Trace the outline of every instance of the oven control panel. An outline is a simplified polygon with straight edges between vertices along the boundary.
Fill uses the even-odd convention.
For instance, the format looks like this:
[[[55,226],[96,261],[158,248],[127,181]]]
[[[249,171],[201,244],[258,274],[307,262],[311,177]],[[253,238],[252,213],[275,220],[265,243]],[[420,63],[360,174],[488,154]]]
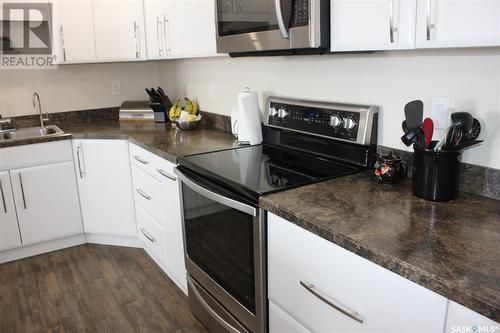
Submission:
[[[267,109],[267,113],[266,126],[275,127],[325,137],[367,145],[370,141],[375,116],[378,112],[378,108],[371,106],[354,105],[292,100],[274,97],[269,97],[266,105]]]

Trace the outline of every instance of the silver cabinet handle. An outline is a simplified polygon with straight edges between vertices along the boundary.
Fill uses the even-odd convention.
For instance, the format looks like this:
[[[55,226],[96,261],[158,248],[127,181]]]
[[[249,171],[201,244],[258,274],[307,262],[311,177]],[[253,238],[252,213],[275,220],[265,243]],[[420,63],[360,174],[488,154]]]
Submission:
[[[149,161],[145,160],[142,158],[136,155],[132,155],[134,156],[132,157],[141,163],[145,165],[148,165],[149,163]]]
[[[150,200],[153,198],[150,196],[142,190],[140,189],[136,189],[137,193],[138,193],[143,197],[148,200]]]
[[[138,35],[137,33],[139,28],[137,23],[138,22],[134,21],[134,40],[136,51],[136,58],[139,59],[140,57],[140,52],[138,44]]]
[[[169,21],[167,17],[166,13],[164,13],[163,22],[164,37],[165,45],[165,49],[166,55],[170,55],[171,48],[170,43],[170,41],[167,30],[167,24],[169,24]]]
[[[188,274],[187,278],[187,282],[191,288],[192,292],[193,290],[194,295],[209,314],[222,326],[229,332],[232,333],[241,333],[241,331],[237,329],[224,320],[220,315],[215,312],[203,298],[198,291],[196,287],[191,279]]]
[[[427,4],[426,23],[426,40],[429,41],[431,40],[431,29],[435,29],[435,25],[431,23],[432,4],[432,0],[427,0]]]
[[[390,32],[390,43],[394,43],[395,42],[394,33],[398,31],[398,27],[394,27],[394,0],[389,0],[389,11],[390,15],[389,17],[390,29],[389,34]]]
[[[4,209],[4,212],[7,213],[8,211],[7,212],[6,202],[5,198],[4,193],[2,182],[0,179],[0,194],[2,197],[2,201]]]
[[[285,24],[283,13],[281,5],[281,0],[275,0],[275,7],[278,24],[282,38],[289,38],[289,33],[288,28]]]
[[[163,50],[161,46],[160,39],[160,31],[159,27],[161,26],[162,22],[158,16],[157,17],[157,23],[156,27],[157,39],[158,48],[159,56],[162,57],[163,55]]]
[[[63,53],[63,61],[66,62],[67,60],[66,55],[66,51],[64,37],[64,32],[62,24],[60,27],[60,37],[61,45]]]
[[[364,317],[356,311],[351,309],[337,301],[333,300],[333,299],[316,288],[313,284],[302,281],[299,283],[308,291],[325,303],[338,311],[362,324],[364,321]]]
[[[81,160],[83,153],[81,144],[78,144],[77,147],[77,161],[79,172],[80,178],[83,179],[85,173],[84,172],[83,167],[83,163]]]
[[[150,241],[154,243],[155,241],[156,243],[156,239],[149,234],[144,228],[140,228],[140,230],[146,238],[150,240]]]
[[[161,169],[157,169],[157,172],[161,174],[163,176],[173,181],[176,181],[177,180],[176,177],[169,174],[165,171]]]
[[[24,189],[22,178],[22,176],[20,172],[19,175],[18,173],[20,183],[21,191],[23,202],[24,207],[25,211],[27,209],[27,205],[26,200]]]

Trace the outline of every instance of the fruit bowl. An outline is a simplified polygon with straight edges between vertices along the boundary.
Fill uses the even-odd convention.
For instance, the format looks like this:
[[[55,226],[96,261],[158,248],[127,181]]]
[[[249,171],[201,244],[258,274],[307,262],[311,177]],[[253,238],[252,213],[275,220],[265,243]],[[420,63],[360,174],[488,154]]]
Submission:
[[[187,121],[182,121],[178,119],[174,122],[178,128],[182,130],[189,130],[196,129],[200,127],[201,120]]]

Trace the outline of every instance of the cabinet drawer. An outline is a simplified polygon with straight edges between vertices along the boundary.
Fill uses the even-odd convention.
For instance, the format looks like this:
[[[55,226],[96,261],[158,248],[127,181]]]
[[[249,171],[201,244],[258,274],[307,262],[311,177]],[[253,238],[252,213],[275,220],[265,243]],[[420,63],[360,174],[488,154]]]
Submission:
[[[33,166],[63,162],[69,161],[73,161],[73,156],[71,144],[71,140],[64,140],[60,141],[25,145],[3,148],[0,149],[0,171],[5,170],[29,167]]]
[[[165,224],[166,214],[167,214],[164,203],[167,200],[163,196],[161,187],[162,183],[148,174],[134,166],[131,167],[135,202],[138,205],[146,211],[160,223]]]
[[[310,333],[310,331],[303,326],[282,309],[271,301],[269,301],[269,333]]]
[[[136,207],[136,212],[138,232],[139,238],[143,243],[150,251],[161,263],[166,264],[166,248],[165,233],[164,228],[153,219],[145,210],[140,207]]]
[[[330,332],[334,330],[340,332],[442,332],[444,326],[447,299],[342,248],[315,235],[273,214],[269,214],[268,224],[269,272],[269,299],[314,332]]]
[[[174,172],[175,164],[168,161],[134,144],[130,144],[130,152],[131,164],[154,177],[159,180],[175,180],[176,178]]]

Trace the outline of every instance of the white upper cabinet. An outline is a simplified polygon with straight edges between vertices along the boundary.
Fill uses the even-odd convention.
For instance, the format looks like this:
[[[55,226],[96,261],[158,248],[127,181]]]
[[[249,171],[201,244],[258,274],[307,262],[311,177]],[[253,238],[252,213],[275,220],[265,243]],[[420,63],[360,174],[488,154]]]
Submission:
[[[14,201],[12,193],[10,179],[8,171],[0,172],[0,251],[21,247],[21,241]]]
[[[418,0],[417,10],[416,43],[416,48],[432,48],[465,47],[496,46],[500,44],[500,1],[492,0]]]
[[[117,1],[107,0],[92,0],[96,47],[97,61],[123,61],[146,60],[146,48],[144,19],[143,0],[137,0]]]
[[[147,59],[187,58],[194,57],[213,56],[217,55],[216,51],[215,28],[215,9],[213,0],[144,0],[144,9],[147,49]]]
[[[96,54],[93,21],[92,4],[91,0],[77,0],[73,1],[63,0],[57,0],[54,4],[54,37],[55,52],[57,56],[57,63],[61,64],[72,63],[87,63],[96,61]]]
[[[403,49],[414,49],[415,32],[416,0],[331,0],[331,50],[335,52],[344,51],[361,51],[380,50]]]

